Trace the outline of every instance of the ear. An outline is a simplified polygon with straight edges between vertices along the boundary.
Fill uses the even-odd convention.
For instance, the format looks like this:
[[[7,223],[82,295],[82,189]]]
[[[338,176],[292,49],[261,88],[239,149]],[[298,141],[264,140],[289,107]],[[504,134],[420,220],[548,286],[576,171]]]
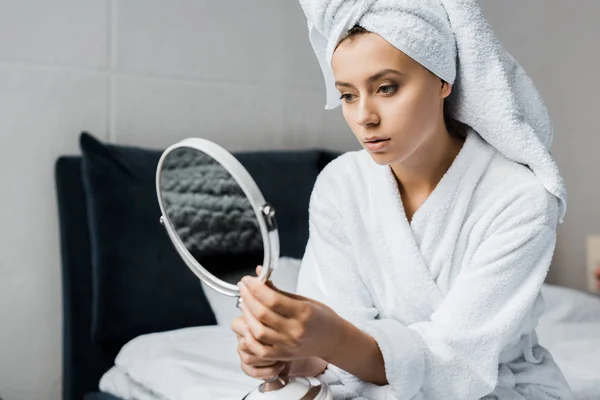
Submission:
[[[441,97],[445,99],[446,98],[451,94],[452,89],[452,85],[447,82],[443,80],[442,79],[442,84],[440,93]]]

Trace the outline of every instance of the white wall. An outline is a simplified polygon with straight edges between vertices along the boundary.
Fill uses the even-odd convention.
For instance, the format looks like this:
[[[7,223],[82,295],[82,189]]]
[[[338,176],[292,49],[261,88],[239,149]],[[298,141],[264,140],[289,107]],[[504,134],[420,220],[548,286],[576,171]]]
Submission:
[[[77,138],[80,131],[87,130],[107,141],[162,147],[188,136],[209,137],[233,150],[322,146],[350,148],[356,145],[338,113],[325,113],[320,73],[305,35],[305,22],[299,3],[276,0],[231,1],[221,2],[193,0],[53,0],[0,0],[0,185],[2,193],[0,217],[0,396],[6,400],[57,400],[60,395],[61,347],[61,306],[58,228],[52,165],[59,154],[78,153]]]
[[[231,149],[326,147],[344,150],[357,147],[338,111],[325,113],[321,74],[306,37],[305,20],[297,1],[265,0],[244,1],[160,0],[0,0],[0,186],[2,190],[0,239],[0,396],[7,400],[58,400],[60,396],[61,310],[58,230],[52,164],[60,154],[77,153],[77,136],[83,129],[111,142],[164,147],[186,136],[209,137]],[[553,277],[570,286],[583,288],[584,235],[599,231],[600,210],[595,209],[600,191],[593,179],[600,163],[594,152],[598,144],[595,108],[599,82],[593,71],[600,60],[593,44],[600,36],[594,17],[600,13],[600,4],[595,0],[578,0],[577,7],[560,0],[494,1],[482,2],[503,42],[521,61],[541,88],[556,122],[555,154],[570,187],[570,212],[561,232]]]

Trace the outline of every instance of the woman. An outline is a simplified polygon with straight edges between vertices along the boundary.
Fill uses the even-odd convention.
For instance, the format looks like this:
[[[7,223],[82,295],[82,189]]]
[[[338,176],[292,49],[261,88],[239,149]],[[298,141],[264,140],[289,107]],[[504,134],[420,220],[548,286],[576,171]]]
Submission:
[[[490,57],[500,49],[481,18],[476,1],[364,1],[352,2],[318,0],[302,2],[311,28],[311,40],[328,85],[328,108],[334,105],[332,83],[341,101],[344,118],[364,149],[344,154],[326,167],[317,179],[310,203],[310,235],[299,276],[298,295],[284,293],[249,276],[240,281],[243,315],[231,324],[239,339],[238,350],[245,373],[262,380],[279,374],[316,376],[330,384],[336,397],[419,399],[572,399],[567,382],[546,349],[538,344],[535,328],[544,306],[540,291],[554,251],[557,223],[562,217],[566,200],[560,179],[547,152],[550,133],[534,88],[519,69],[494,68],[514,59]],[[460,82],[454,84],[453,60],[457,59]],[[512,101],[507,101],[502,87],[529,92],[510,92]],[[492,82],[480,78],[482,73],[497,74]],[[470,37],[474,23],[482,36]],[[499,133],[509,122],[514,129]],[[476,108],[493,106],[493,114],[486,110]],[[426,46],[410,46],[418,41]]]

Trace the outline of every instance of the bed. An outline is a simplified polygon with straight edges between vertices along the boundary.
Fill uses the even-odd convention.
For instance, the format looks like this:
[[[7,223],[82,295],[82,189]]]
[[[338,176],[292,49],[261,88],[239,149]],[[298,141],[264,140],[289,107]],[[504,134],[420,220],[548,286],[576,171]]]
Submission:
[[[211,292],[209,299],[222,324],[211,327],[196,327],[138,337],[126,345],[118,355],[115,365],[103,376],[99,389],[126,399],[154,400],[162,398],[188,400],[203,398],[220,400],[241,398],[261,382],[245,376],[241,371],[236,350],[236,340],[227,323],[237,315],[235,304]],[[547,307],[546,311],[539,324],[538,332],[540,343],[549,349],[566,376],[578,400],[600,400],[600,298],[573,290],[551,285],[544,285],[543,292]],[[280,269],[274,279],[276,285],[287,290],[293,290],[293,280],[299,265],[299,260],[282,259]]]
[[[159,213],[154,194],[154,172],[161,151],[105,144],[84,133],[81,138],[82,156],[63,156],[57,161],[55,172],[59,211],[63,293],[63,400],[176,399],[223,399],[240,398],[259,383],[240,372],[235,338],[228,324],[238,313],[233,300],[202,287],[179,259],[158,221]],[[321,150],[241,153],[237,155],[257,182],[260,189],[277,210],[282,252],[281,264],[273,279],[284,290],[293,291],[298,265],[308,235],[307,214],[309,194],[318,173],[337,153]],[[600,399],[600,298],[569,289],[546,285],[543,289],[548,309],[540,322],[538,333],[541,344],[549,348],[572,386],[578,400]],[[110,218],[99,218],[103,211],[128,217],[127,224],[120,224]],[[103,286],[100,281],[108,277],[109,286]]]

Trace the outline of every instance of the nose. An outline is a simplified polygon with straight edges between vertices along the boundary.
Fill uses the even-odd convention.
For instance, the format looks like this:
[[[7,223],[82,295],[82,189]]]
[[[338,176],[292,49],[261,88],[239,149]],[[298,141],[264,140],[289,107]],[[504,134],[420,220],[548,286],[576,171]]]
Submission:
[[[379,123],[379,117],[372,103],[367,98],[363,98],[360,102],[358,107],[357,114],[357,124],[362,127],[368,127],[376,125]]]

